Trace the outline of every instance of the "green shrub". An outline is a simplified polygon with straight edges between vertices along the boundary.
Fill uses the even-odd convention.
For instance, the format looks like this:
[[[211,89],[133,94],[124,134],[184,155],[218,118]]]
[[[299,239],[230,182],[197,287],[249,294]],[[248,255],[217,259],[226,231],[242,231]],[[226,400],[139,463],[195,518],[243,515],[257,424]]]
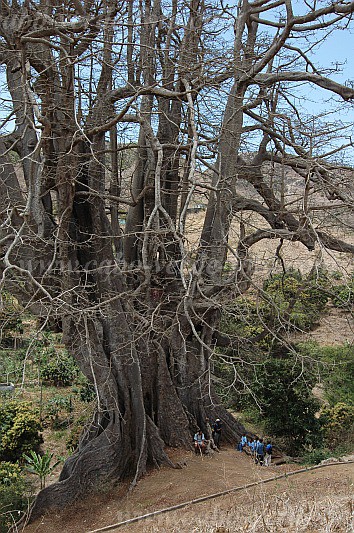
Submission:
[[[79,370],[75,361],[70,355],[63,351],[57,352],[51,350],[45,353],[44,360],[41,365],[40,376],[46,382],[58,386],[69,386],[73,384],[77,378]]]
[[[79,390],[79,392],[80,400],[85,403],[89,403],[96,399],[96,394],[94,386],[91,382],[86,379],[82,385]]]
[[[243,296],[236,299],[225,307],[221,318],[220,329],[222,332],[243,340],[243,351],[254,352],[255,349],[268,349],[272,341],[272,335],[264,326],[268,319],[269,315],[269,304],[263,301],[256,301],[248,297]]]
[[[39,419],[39,414],[37,410],[33,408],[29,402],[8,401],[0,406],[0,460],[6,460],[15,461],[21,459],[22,455],[30,450],[38,448],[43,439],[39,433],[42,428]]]
[[[13,524],[19,520],[22,511],[26,510],[28,506],[30,496],[28,483],[26,481],[18,464],[7,462],[0,462],[0,533],[6,533]]]
[[[329,299],[328,290],[329,282],[327,274],[321,270],[303,277],[298,270],[289,269],[287,272],[270,276],[263,284],[263,289],[254,296],[241,296],[225,307],[222,317],[220,327],[222,332],[245,340],[248,346],[243,345],[242,350],[271,350],[278,341],[277,336],[279,332],[299,329],[309,331],[315,326]]]
[[[325,440],[329,448],[333,450],[343,442],[348,441],[351,443],[354,435],[354,406],[340,402],[333,407],[324,408],[321,410],[320,421]]]
[[[319,404],[310,391],[315,381],[309,369],[304,379],[304,371],[303,362],[294,360],[292,356],[286,356],[282,359],[268,359],[257,373],[256,380],[253,386],[262,407],[267,432],[275,436],[279,436],[287,438],[289,453],[294,454],[301,452],[305,445],[314,444],[318,445],[320,438],[320,425],[315,415],[319,408]]]
[[[354,382],[353,378],[354,372],[354,353],[353,346],[349,344],[345,344],[336,346],[321,346],[313,342],[307,342],[305,343],[299,343],[297,347],[300,353],[307,358],[310,358],[317,361],[319,375],[323,386],[325,399],[328,401],[331,407],[340,402],[347,404],[354,405]]]
[[[329,299],[328,292],[328,277],[325,271],[312,272],[308,276],[304,276],[298,271],[290,268],[287,272],[273,275],[266,280],[263,285],[264,294],[263,296],[268,302],[268,315],[266,319],[268,326],[272,326],[278,323],[286,329],[298,328],[307,331],[311,330],[318,321],[319,313],[323,311],[326,304]]]
[[[315,448],[317,449],[312,449],[303,455],[302,459],[304,464],[313,465],[319,464],[323,460],[327,459],[333,455],[329,449],[325,448]]]
[[[16,481],[22,478],[22,471],[20,467],[17,463],[13,463],[2,461],[0,464],[0,486],[9,486]]]
[[[348,283],[336,286],[333,289],[332,303],[336,307],[350,310],[354,304],[354,273]]]
[[[1,334],[6,336],[9,331],[17,331],[22,332],[22,321],[20,317],[21,311],[22,313],[22,308],[17,301],[12,295],[5,291],[0,291],[0,314]]]
[[[325,353],[326,348],[295,346],[290,352],[284,348],[281,338],[285,332],[301,329],[307,331],[312,329],[317,324],[329,301],[333,279],[326,271],[318,269],[305,276],[297,269],[270,276],[265,282],[261,291],[239,297],[224,307],[220,325],[220,332],[229,336],[230,344],[228,348],[216,350],[213,372],[216,378],[216,389],[232,408],[252,411],[252,417],[259,425],[260,419],[265,431],[283,440],[290,454],[297,454],[311,446],[322,447],[323,434],[319,420],[315,415],[321,405],[311,392],[321,374],[326,397],[333,404],[341,400],[351,404],[354,394],[354,384],[352,377],[354,370],[353,350],[347,350],[343,347],[333,348],[337,353]]]
[[[22,379],[24,362],[23,364],[25,350],[21,349],[16,350],[12,349],[2,349],[0,352],[0,381],[5,382],[12,382],[16,383]],[[27,377],[29,371],[27,366]]]
[[[316,377],[313,373],[311,367],[299,358],[284,350],[275,357],[269,358],[262,363],[251,365],[244,365],[235,363],[235,370],[234,375],[242,375],[242,379],[238,377],[240,390],[234,406],[252,414],[252,420],[268,434],[282,439],[289,454],[294,455],[301,453],[306,446],[313,445],[318,446],[322,440],[319,422],[315,415],[321,405],[314,397],[311,391],[316,381]]]
[[[51,424],[54,429],[60,429],[61,427],[68,426],[71,421],[71,417],[67,416],[73,412],[72,397],[70,396],[57,396],[52,398],[47,402],[45,410],[46,417],[49,418]]]

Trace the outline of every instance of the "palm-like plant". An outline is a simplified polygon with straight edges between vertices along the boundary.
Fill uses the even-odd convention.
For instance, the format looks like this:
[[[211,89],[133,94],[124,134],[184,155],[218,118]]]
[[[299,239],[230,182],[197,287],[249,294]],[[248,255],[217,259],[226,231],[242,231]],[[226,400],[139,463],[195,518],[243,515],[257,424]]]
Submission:
[[[54,462],[56,463],[52,465],[50,464],[53,458],[53,453],[50,453],[47,451],[42,455],[36,453],[35,451],[31,450],[28,455],[24,454],[23,456],[27,463],[26,470],[36,475],[40,478],[40,486],[42,490],[45,486],[45,482],[46,478],[55,468],[61,461]]]

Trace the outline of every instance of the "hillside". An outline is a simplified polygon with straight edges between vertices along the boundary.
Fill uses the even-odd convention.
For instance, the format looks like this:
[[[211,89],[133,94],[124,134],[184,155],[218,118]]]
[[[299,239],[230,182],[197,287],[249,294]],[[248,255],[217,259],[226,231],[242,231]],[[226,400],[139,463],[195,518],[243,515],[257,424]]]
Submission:
[[[279,479],[266,485],[262,484],[234,493],[195,504],[126,526],[110,529],[114,532],[129,533],[165,531],[174,532],[206,532],[221,533],[242,531],[257,532],[264,531],[276,533],[282,531],[298,533],[335,532],[345,533],[353,530],[354,523],[353,506],[354,463],[334,465]],[[171,450],[170,455],[184,466],[180,469],[164,468],[150,472],[128,496],[124,496],[125,487],[121,486],[115,490],[91,498],[66,511],[53,513],[26,527],[24,533],[87,533],[138,516],[197,498],[262,480],[301,468],[293,464],[274,466],[267,468],[255,466],[249,457],[231,448],[225,448],[214,456],[201,458],[193,453]]]

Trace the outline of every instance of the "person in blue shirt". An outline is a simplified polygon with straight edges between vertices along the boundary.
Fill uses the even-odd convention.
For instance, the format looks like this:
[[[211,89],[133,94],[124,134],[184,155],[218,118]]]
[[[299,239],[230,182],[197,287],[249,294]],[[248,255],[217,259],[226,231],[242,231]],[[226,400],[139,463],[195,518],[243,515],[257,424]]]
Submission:
[[[267,467],[271,465],[272,451],[272,445],[270,441],[268,441],[265,450],[265,466],[267,466]]]
[[[252,458],[255,459],[256,448],[258,440],[258,438],[256,437],[251,440],[249,444],[250,449]]]
[[[240,451],[242,452],[244,447],[248,444],[247,439],[247,438],[246,434],[243,434],[239,443],[237,447],[238,451]]]
[[[260,438],[257,443],[256,446],[256,454],[255,463],[260,465],[263,466],[264,462],[264,445],[263,440],[264,439]]]

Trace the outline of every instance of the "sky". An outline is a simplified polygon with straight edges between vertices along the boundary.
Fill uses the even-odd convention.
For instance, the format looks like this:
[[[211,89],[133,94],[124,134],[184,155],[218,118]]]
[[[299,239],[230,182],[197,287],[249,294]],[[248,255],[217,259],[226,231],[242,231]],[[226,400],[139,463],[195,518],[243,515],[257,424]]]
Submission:
[[[353,26],[353,30],[335,30],[321,46],[315,49],[314,58],[316,63],[324,67],[329,67],[334,68],[338,65],[338,72],[330,75],[331,78],[340,83],[347,83],[348,81],[354,84],[354,24]]]
[[[337,64],[340,71],[329,75],[334,80],[341,83],[352,83],[354,86],[354,22],[351,29],[342,30],[338,29],[333,31],[321,45],[314,48],[312,58],[315,64],[325,68],[335,68]],[[306,90],[306,96],[310,98],[310,102],[305,104],[309,114],[317,114],[329,110],[332,106],[331,100],[333,98],[329,92],[315,87],[302,84],[296,88],[299,97],[302,90]],[[340,98],[336,97],[337,106],[336,118],[350,123],[354,126],[354,103],[347,103],[344,105]],[[4,71],[0,71],[0,86],[1,96],[6,98],[6,92],[1,89],[4,79]],[[299,0],[295,0],[295,10],[296,14],[300,13],[304,2]],[[0,121],[7,113],[6,109],[4,105],[0,105]]]
[[[315,48],[313,54],[313,60],[316,65],[325,68],[337,68],[338,71],[330,74],[329,77],[333,80],[342,84],[354,86],[354,24],[352,24],[352,30],[348,29],[344,30],[335,30],[320,46]],[[315,115],[327,112],[334,109],[335,113],[329,117],[331,121],[337,120],[349,125],[346,130],[347,142],[352,137],[354,142],[354,102],[345,102],[337,95],[333,96],[330,92],[312,85],[303,85],[306,95],[309,100],[305,105],[309,113]],[[354,161],[354,153],[353,148],[347,148],[345,161],[352,164]],[[332,145],[342,144],[342,140],[333,139]]]

